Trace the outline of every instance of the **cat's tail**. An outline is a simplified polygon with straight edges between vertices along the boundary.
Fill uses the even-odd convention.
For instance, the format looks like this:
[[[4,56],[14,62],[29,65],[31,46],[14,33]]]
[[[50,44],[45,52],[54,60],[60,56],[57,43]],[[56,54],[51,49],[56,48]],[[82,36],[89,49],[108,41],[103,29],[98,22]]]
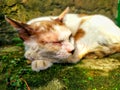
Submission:
[[[87,53],[84,57],[85,58],[102,58],[109,55],[116,53],[120,53],[120,43],[115,43],[113,44],[112,44],[108,46],[102,46],[95,49]]]
[[[112,53],[117,53],[115,52],[119,53],[120,51],[120,42],[118,43],[116,43],[110,46],[110,49]]]

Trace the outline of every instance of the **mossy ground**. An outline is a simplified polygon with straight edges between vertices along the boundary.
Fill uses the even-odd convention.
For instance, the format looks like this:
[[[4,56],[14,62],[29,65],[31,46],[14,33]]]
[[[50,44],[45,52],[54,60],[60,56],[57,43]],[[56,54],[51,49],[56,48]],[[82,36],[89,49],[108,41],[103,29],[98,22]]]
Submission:
[[[23,46],[13,45],[11,46],[4,46],[0,48],[0,90],[27,90],[27,86],[28,88],[29,86],[31,90],[120,90],[120,53],[112,55],[108,57],[101,59],[91,60],[93,59],[84,59],[78,63],[76,64],[55,64],[50,68],[46,70],[38,72],[36,72],[32,71],[30,65],[26,59],[24,57],[24,51]]]
[[[15,38],[12,37],[12,42],[11,40],[11,36],[13,36],[14,36],[12,32],[8,38],[7,35],[6,31],[0,38],[0,44],[4,44],[7,40],[11,42],[18,43],[18,45],[4,46],[0,47],[0,90],[27,90],[28,86],[32,90],[120,90],[120,53],[112,55],[108,57],[101,59],[84,59],[78,63],[76,64],[55,64],[50,68],[46,70],[38,72],[36,72],[32,71],[29,63],[24,57],[24,50],[22,44],[17,42],[19,41],[19,39],[15,37]],[[1,25],[3,24],[5,25],[4,26],[0,28],[4,28],[3,31],[9,30],[11,33],[12,29],[8,30],[9,29],[5,27],[9,25],[7,25],[2,22],[4,18],[4,14],[15,19],[25,22],[30,19],[36,17],[48,15],[57,15],[63,11],[65,7],[70,6],[71,6],[72,11],[77,12],[81,12],[78,10],[78,9],[82,10],[83,14],[87,9],[88,7],[88,11],[91,10],[89,6],[90,4],[89,3],[85,5],[86,0],[82,0],[80,1],[84,3],[85,4],[82,4],[78,3],[79,0],[69,0],[65,2],[61,0],[46,0],[48,1],[42,0],[1,0],[0,5],[1,10],[0,13],[0,21]],[[110,5],[110,3],[104,3],[108,1],[104,1],[104,2],[100,4],[99,4],[97,0],[96,7],[95,6],[91,4],[94,7],[92,12],[95,13],[97,12],[104,13],[109,16],[114,18],[116,10],[117,9],[113,9],[113,6],[117,6],[112,3],[112,0]],[[112,7],[104,10],[106,11],[103,10],[105,6],[109,6]],[[104,6],[100,9],[96,8],[97,6],[99,7],[100,6]],[[112,12],[108,11],[110,10],[114,11]],[[72,2],[75,1],[74,3]],[[85,7],[83,8],[80,7]]]

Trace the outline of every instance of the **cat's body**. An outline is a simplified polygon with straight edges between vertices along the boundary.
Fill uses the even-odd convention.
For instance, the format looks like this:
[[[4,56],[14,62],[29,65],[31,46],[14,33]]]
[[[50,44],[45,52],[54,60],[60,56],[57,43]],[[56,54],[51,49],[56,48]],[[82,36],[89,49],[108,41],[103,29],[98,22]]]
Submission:
[[[19,23],[16,24],[16,21],[12,21],[11,19],[7,19],[7,21],[11,23],[12,25],[18,29],[19,29],[19,33],[20,37],[24,40],[25,50],[26,48],[25,57],[27,58],[31,60],[32,60],[32,69],[36,71],[47,69],[49,67],[54,63],[75,63],[82,59],[83,58],[101,58],[108,55],[118,52],[120,52],[120,29],[115,25],[113,21],[106,17],[102,15],[90,15],[70,14],[66,14],[66,10],[59,16],[54,16],[42,17],[34,19],[28,22],[27,24]]]

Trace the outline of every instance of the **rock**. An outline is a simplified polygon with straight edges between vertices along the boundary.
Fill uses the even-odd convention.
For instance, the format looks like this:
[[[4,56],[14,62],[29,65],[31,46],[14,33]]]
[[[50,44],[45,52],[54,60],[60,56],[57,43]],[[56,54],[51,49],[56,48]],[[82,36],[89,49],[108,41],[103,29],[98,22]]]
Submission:
[[[117,6],[118,0],[65,0],[67,1],[61,0],[1,0],[0,3],[0,16],[6,15],[11,18],[22,21],[22,22],[26,22],[31,19],[34,18],[42,16],[55,15],[59,15],[65,8],[69,6],[70,8],[70,12],[74,13],[78,13],[95,14],[102,14],[107,16],[113,20],[115,21],[116,16],[117,12]],[[0,42],[2,45],[5,44],[10,44],[14,42],[11,42],[11,39],[18,37],[17,34],[14,29],[5,22],[4,18],[3,16],[1,20],[0,18],[0,23],[1,27],[0,29],[0,33],[3,33],[0,36]],[[10,34],[12,33],[13,35]]]

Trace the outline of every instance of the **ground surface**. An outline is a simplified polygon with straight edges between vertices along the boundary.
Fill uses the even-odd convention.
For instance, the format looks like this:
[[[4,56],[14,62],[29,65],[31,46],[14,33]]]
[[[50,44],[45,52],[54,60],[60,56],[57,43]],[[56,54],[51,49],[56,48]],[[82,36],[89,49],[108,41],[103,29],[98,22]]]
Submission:
[[[50,68],[46,70],[38,72],[36,72],[32,71],[29,62],[24,58],[23,53],[24,53],[23,46],[19,45],[13,45],[9,46],[4,46],[0,48],[0,90],[120,90],[120,53],[115,54],[108,57],[106,57],[102,59],[84,59],[77,64],[55,64]]]
[[[20,42],[16,35],[16,31],[13,31],[13,28],[10,27],[9,28],[4,19],[4,15],[6,15],[15,19],[19,20],[23,22],[27,22],[26,21],[36,17],[48,15],[58,15],[68,6],[70,6],[71,11],[70,12],[80,13],[85,13],[92,14],[99,13],[108,16],[114,20],[116,16],[117,8],[117,0],[92,0],[94,1],[86,0],[69,0],[65,2],[61,0],[46,0],[48,1],[42,0],[1,0],[0,3],[0,45],[6,45],[6,46],[1,46],[0,49],[0,90],[120,90],[120,53],[118,53],[102,59],[84,59],[78,63],[76,64],[55,64],[50,68],[44,71],[36,72],[32,71],[30,66],[30,62],[24,58],[24,51],[23,46]],[[10,44],[15,43],[19,43],[16,45],[11,45],[7,46],[6,44],[8,43]],[[88,3],[90,2],[91,4]]]

